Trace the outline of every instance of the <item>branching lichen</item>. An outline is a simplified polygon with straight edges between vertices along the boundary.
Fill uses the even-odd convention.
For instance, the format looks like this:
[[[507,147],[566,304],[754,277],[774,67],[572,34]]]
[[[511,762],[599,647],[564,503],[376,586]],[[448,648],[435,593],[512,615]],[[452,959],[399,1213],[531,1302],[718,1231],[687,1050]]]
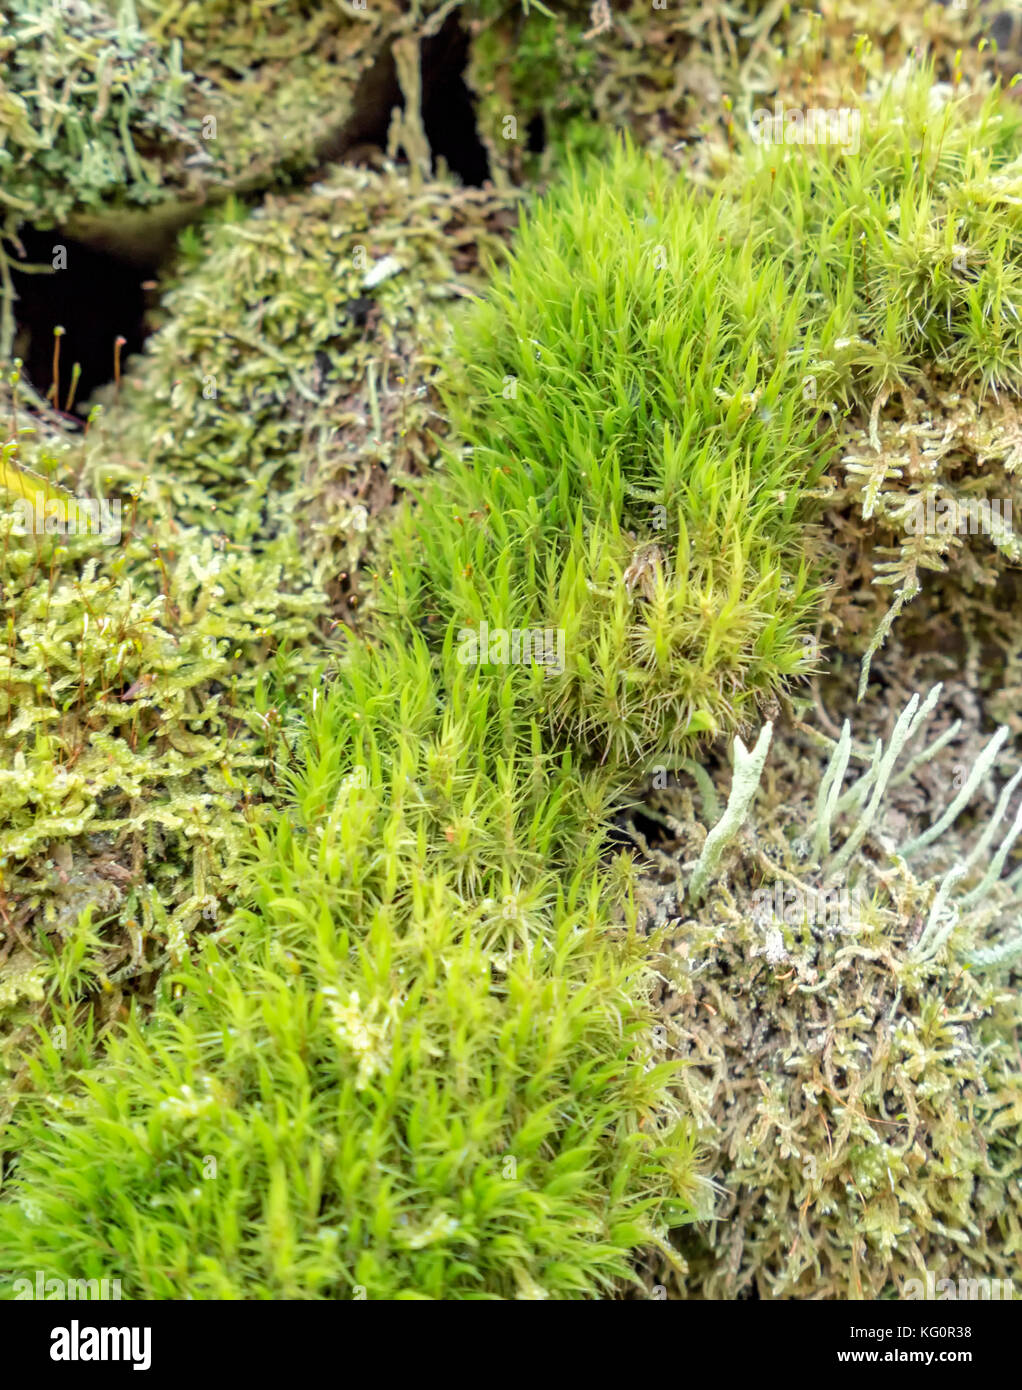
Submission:
[[[1022,1087],[1015,1036],[1022,1017],[1017,986],[1019,875],[999,876],[1022,825],[1021,806],[990,862],[987,855],[1021,779],[1017,772],[1004,786],[990,815],[957,835],[967,805],[981,800],[1003,738],[996,736],[969,756],[960,787],[946,811],[918,789],[942,781],[933,760],[950,744],[946,732],[931,740],[894,776],[898,750],[922,732],[922,715],[937,708],[938,687],[923,701],[913,696],[886,745],[879,739],[855,798],[837,797],[854,746],[847,721],[837,740],[823,739],[825,761],[805,758],[789,738],[774,738],[772,778],[697,911],[670,928],[661,1011],[671,1057],[685,1062],[679,1094],[700,1119],[702,1136],[714,1149],[711,1170],[724,1189],[712,1223],[680,1243],[690,1267],[679,1286],[689,1297],[862,1297],[899,1296],[908,1277],[1012,1277],[1022,1231]],[[674,807],[678,858],[684,860],[701,832],[685,819],[680,790],[658,793],[662,805]],[[677,891],[667,876],[658,894],[676,904]],[[906,824],[906,807],[914,807],[919,834]]]

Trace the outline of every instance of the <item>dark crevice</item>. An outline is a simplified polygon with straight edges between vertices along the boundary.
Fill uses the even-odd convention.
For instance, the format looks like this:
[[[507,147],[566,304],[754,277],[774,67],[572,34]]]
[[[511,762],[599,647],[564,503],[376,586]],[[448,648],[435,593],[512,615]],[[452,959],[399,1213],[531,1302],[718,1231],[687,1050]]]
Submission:
[[[423,128],[432,152],[432,172],[437,172],[440,160],[466,185],[481,186],[489,176],[489,159],[477,132],[475,103],[463,77],[469,54],[469,36],[454,13],[446,21],[436,34],[422,41],[420,51],[421,110]],[[344,126],[321,145],[316,154],[322,167],[336,160],[362,161],[368,147],[386,152],[393,108],[404,109],[405,103],[391,46],[387,45],[361,77],[353,99],[354,113]]]
[[[120,364],[141,348],[147,335],[145,316],[152,294],[148,288],[159,268],[158,260],[144,265],[89,246],[57,230],[40,231],[25,227],[19,233],[27,264],[47,267],[46,271],[25,273],[12,264],[12,277],[17,299],[14,306],[16,324],[15,355],[22,358],[26,375],[37,392],[46,396],[53,382],[54,329],[63,327],[59,355],[59,408],[63,410],[71,384],[73,364],[78,363],[81,371],[75,393],[75,407],[79,410],[97,388],[114,379],[118,337],[124,340],[119,349]]]
[[[421,50],[422,106],[423,127],[433,153],[435,172],[438,159],[442,158],[450,170],[469,186],[481,186],[490,175],[488,155],[477,131],[475,104],[464,78],[469,49],[469,38],[456,13],[450,15],[436,35],[423,41]]]
[[[322,143],[317,151],[317,158],[325,164],[343,158],[358,147],[369,145],[385,151],[393,107],[404,105],[391,45],[387,44],[374,61],[361,75],[352,99],[352,114],[343,127]]]

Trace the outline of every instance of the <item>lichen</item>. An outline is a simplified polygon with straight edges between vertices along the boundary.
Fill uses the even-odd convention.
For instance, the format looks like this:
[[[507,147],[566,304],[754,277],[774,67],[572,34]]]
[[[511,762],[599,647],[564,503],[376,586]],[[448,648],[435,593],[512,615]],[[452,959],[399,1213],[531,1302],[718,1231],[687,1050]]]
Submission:
[[[657,856],[677,869],[648,886],[650,920],[663,921],[669,947],[659,1005],[665,1034],[664,1060],[682,1060],[680,1095],[700,1121],[702,1139],[712,1145],[711,1170],[721,1189],[713,1222],[679,1242],[689,1268],[676,1285],[686,1297],[873,1298],[903,1294],[905,1279],[921,1277],[1011,1277],[1022,1243],[1018,1216],[1022,1167],[1022,1089],[1016,1045],[1019,874],[1002,871],[1020,824],[1003,825],[1018,773],[985,812],[987,774],[1005,734],[963,758],[962,721],[949,722],[925,744],[920,731],[940,699],[938,686],[923,704],[914,696],[891,736],[871,749],[852,739],[847,721],[837,742],[806,726],[774,739],[773,775],[704,902],[692,903],[683,864],[703,837],[684,780],[652,796],[670,831]],[[845,781],[849,761],[865,765],[861,776]],[[978,799],[976,824],[960,826]]]

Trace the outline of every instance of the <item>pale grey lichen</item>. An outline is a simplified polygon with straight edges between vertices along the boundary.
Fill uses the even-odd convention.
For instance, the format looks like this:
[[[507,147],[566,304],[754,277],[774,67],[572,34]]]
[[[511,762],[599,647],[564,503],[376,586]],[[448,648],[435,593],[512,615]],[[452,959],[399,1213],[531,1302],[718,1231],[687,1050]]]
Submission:
[[[751,802],[756,792],[769,749],[773,728],[772,723],[766,723],[750,753],[738,736],[734,740],[734,773],[731,790],[723,817],[708,835],[690,880],[689,893],[695,901],[702,897],[727,845],[733,841],[746,817]]]

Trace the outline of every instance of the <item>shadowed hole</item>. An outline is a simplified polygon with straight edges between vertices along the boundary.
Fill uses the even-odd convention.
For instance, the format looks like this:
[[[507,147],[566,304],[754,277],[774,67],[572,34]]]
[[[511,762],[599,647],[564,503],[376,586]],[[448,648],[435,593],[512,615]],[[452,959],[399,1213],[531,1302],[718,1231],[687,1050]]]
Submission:
[[[53,383],[54,328],[63,327],[59,356],[58,407],[64,411],[71,385],[73,364],[81,366],[72,409],[80,414],[91,393],[115,378],[115,350],[118,337],[125,339],[120,349],[120,364],[141,348],[147,335],[145,316],[152,292],[145,287],[156,276],[157,263],[135,263],[90,247],[59,232],[24,229],[18,234],[26,253],[25,262],[47,268],[37,273],[21,272],[12,264],[12,277],[17,298],[14,307],[16,324],[15,355],[22,358],[28,379],[40,394],[47,395]]]

